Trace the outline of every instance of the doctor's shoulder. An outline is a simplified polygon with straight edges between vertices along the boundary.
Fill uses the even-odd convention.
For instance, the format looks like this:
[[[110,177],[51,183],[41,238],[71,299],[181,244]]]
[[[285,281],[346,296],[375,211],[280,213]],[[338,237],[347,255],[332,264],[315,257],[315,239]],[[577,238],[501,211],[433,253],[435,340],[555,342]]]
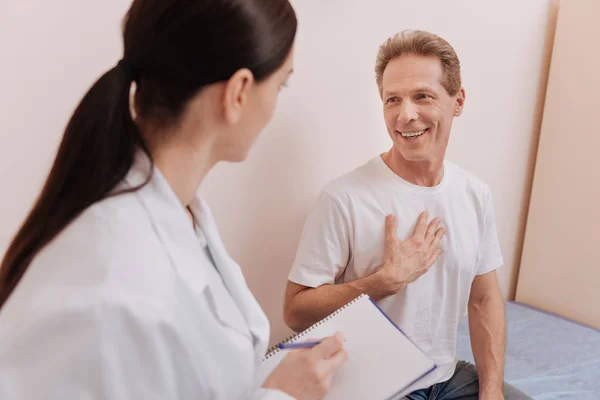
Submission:
[[[176,331],[178,327],[174,320],[170,297],[175,299],[177,286],[167,256],[157,242],[142,208],[126,194],[101,201],[89,207],[82,213],[34,257],[27,271],[0,312],[0,353],[8,364],[13,355],[21,360],[25,356],[17,349],[30,348],[40,350],[27,352],[32,358],[23,361],[23,365],[47,365],[39,361],[40,357],[48,362],[55,359],[43,352],[66,347],[71,343],[88,339],[92,343],[102,343],[114,350],[130,348],[135,345],[146,346],[142,343],[129,342],[135,332],[145,332],[149,335],[160,330]],[[94,345],[85,347],[87,353],[73,361],[73,368],[103,368],[102,364],[95,363]]]
[[[170,263],[167,255],[161,247],[143,208],[135,199],[133,194],[126,194],[105,199],[87,208],[52,241],[38,253],[32,261],[30,269],[45,276],[44,280],[47,285],[60,285],[64,282],[70,282],[85,295],[87,290],[101,297],[109,297],[125,292],[142,296],[162,290],[169,282]]]

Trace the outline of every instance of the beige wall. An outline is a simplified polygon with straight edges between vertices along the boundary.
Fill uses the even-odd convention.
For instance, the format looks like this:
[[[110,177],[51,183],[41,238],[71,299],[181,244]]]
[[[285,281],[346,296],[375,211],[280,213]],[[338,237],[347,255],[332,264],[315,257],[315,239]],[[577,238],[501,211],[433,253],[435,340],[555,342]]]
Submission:
[[[127,9],[129,1],[123,0],[88,1],[74,0],[46,1],[42,0],[0,0],[0,233],[0,254],[3,254],[12,236],[28,211],[45,178],[53,159],[64,128],[74,108],[85,92],[98,77],[120,58],[122,50],[120,42],[120,19]]]
[[[274,341],[289,333],[281,319],[281,296],[303,222],[319,188],[329,180],[366,161],[389,146],[373,75],[373,63],[378,44],[392,33],[405,28],[421,28],[441,34],[453,44],[461,57],[467,96],[466,113],[456,121],[448,158],[473,171],[492,186],[501,242],[507,266],[499,272],[504,296],[510,296],[514,287],[541,111],[556,6],[553,0],[482,2],[476,0],[428,1],[415,2],[392,0],[351,1],[343,0],[295,0],[300,21],[295,74],[288,89],[282,92],[277,115],[257,144],[248,161],[242,165],[222,165],[210,174],[201,191],[211,204],[229,250],[242,265],[250,285],[273,323]],[[62,130],[76,102],[93,81],[120,58],[119,23],[129,1],[31,0],[3,0],[0,4],[0,49],[2,56],[0,80],[1,127],[0,180],[3,194],[0,211],[0,253],[5,247],[29,207],[46,174]]]
[[[600,129],[595,121],[600,105],[598,97],[600,90],[600,56],[598,52],[600,4],[597,0],[570,0],[562,3],[558,22],[533,189],[517,295],[518,300],[554,312],[600,329],[600,263],[598,254],[600,236]]]

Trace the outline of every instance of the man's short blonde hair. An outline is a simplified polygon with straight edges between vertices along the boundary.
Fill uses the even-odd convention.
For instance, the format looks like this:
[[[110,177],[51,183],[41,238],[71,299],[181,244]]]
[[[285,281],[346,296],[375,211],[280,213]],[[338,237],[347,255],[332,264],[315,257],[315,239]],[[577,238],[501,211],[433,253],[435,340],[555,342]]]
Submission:
[[[385,69],[390,62],[404,54],[412,54],[424,56],[433,56],[439,59],[443,70],[443,74],[441,82],[442,85],[450,96],[456,95],[461,88],[460,62],[456,53],[452,46],[444,39],[432,33],[418,30],[405,30],[389,38],[380,46],[375,69],[376,79],[380,94],[383,94],[382,82]]]

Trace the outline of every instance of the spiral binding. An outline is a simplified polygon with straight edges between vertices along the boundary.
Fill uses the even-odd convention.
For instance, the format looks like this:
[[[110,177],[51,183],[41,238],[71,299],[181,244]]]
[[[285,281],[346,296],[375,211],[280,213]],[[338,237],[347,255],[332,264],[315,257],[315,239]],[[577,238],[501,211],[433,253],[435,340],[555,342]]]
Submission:
[[[291,336],[282,341],[268,349],[266,354],[262,361],[264,362],[282,350],[278,348],[279,344],[288,343],[294,340],[300,339],[317,327],[327,321],[334,317],[354,303],[363,298],[368,298],[369,296],[365,294],[362,294],[357,297],[343,306],[338,309],[326,317],[312,325],[305,330],[297,334]]]

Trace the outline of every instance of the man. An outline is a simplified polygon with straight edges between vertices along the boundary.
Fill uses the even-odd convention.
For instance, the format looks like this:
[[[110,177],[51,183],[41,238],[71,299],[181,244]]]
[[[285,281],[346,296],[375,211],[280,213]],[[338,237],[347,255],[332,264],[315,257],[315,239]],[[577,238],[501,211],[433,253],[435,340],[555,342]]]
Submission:
[[[389,151],[335,180],[323,189],[316,207],[307,219],[286,290],[284,316],[286,323],[297,332],[304,329],[362,293],[370,295],[402,330],[439,366],[436,370],[413,386],[407,399],[525,399],[530,398],[503,381],[505,334],[504,306],[495,272],[503,263],[497,236],[491,193],[487,185],[468,172],[445,160],[453,119],[462,114],[466,91],[461,87],[460,64],[454,49],[442,38],[424,31],[406,31],[387,40],[380,48],[376,64],[376,78],[382,100],[385,123],[393,144]],[[475,364],[455,360],[457,328],[467,309]]]

